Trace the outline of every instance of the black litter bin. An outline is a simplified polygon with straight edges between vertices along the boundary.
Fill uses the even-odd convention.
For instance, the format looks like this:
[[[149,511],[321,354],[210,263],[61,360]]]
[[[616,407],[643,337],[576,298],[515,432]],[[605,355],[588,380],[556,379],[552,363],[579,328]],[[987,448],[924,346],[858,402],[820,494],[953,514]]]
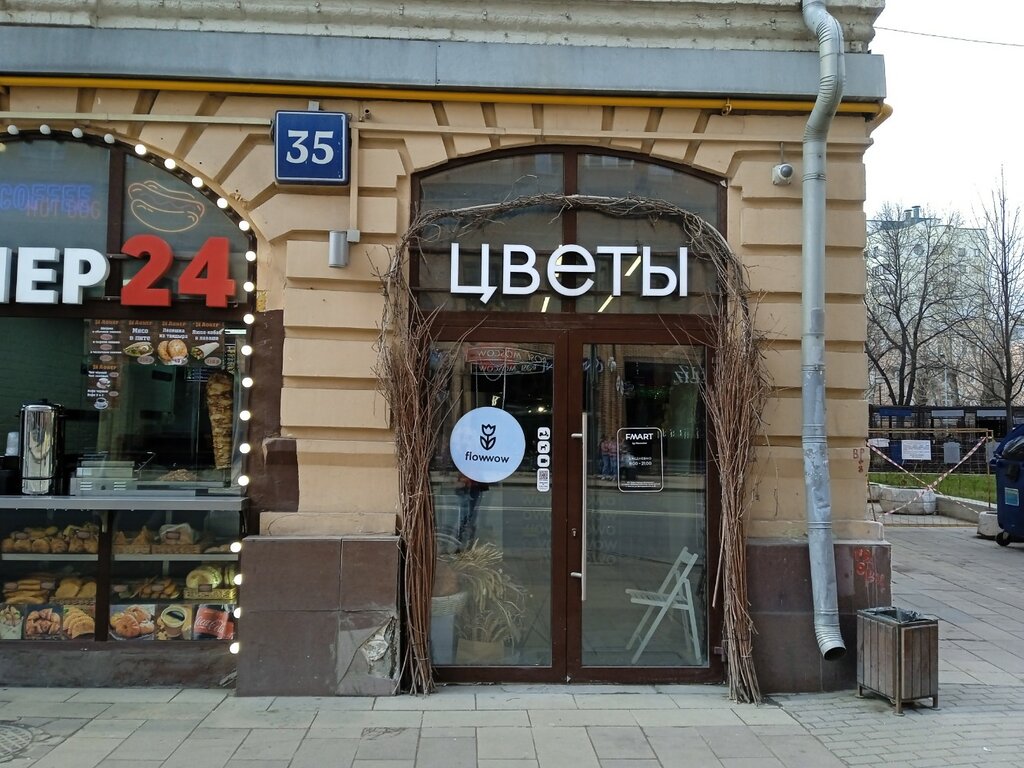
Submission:
[[[997,521],[1001,531],[996,537],[997,543],[1004,547],[1011,543],[1024,541],[1024,508],[1021,501],[1024,496],[1024,425],[1017,425],[1003,440],[997,447],[989,464],[996,477]]]
[[[903,703],[931,697],[933,709],[938,706],[938,619],[893,606],[859,610],[857,616],[857,679],[859,696],[868,691],[884,696],[895,704],[896,714],[902,715]]]

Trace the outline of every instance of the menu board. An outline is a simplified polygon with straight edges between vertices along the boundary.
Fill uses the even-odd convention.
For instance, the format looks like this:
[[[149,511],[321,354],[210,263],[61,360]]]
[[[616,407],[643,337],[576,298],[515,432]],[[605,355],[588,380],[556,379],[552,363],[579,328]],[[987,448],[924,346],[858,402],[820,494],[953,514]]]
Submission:
[[[226,364],[233,362],[233,351],[226,348],[223,324],[212,322],[194,322],[133,320],[125,321],[96,319],[90,321],[87,337],[87,362],[85,368],[86,384],[86,399],[97,411],[117,408],[125,365],[188,366],[190,380],[205,381],[208,371],[224,369]]]
[[[121,372],[121,365],[119,361],[109,363],[91,362],[87,370],[86,398],[96,410],[103,410],[117,406],[120,392],[119,388]]]
[[[124,358],[122,351],[124,325],[119,320],[91,320],[87,338],[88,360],[85,371],[86,379],[85,392],[86,400],[97,410],[116,408],[120,392],[121,376]]]
[[[133,321],[122,322],[122,349],[125,356],[139,365],[189,366],[220,369],[224,363],[224,328],[222,324],[206,322],[156,321]]]
[[[121,346],[122,326],[121,321],[111,320],[97,320],[90,320],[90,328],[88,338],[88,351],[91,356],[96,356],[100,362],[109,363],[116,357],[121,355],[122,345]]]

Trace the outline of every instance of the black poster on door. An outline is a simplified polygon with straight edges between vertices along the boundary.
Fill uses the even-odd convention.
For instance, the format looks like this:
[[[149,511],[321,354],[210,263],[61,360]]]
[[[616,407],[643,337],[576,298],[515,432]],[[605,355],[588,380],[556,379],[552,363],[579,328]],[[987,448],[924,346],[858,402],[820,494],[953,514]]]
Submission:
[[[664,480],[662,430],[654,427],[627,427],[618,429],[617,435],[618,475],[618,489],[624,492],[661,492]]]

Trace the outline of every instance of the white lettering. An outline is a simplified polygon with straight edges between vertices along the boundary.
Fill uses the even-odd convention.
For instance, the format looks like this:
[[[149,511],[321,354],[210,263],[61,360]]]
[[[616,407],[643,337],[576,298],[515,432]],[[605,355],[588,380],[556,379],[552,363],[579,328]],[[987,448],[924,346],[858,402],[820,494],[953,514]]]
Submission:
[[[651,263],[651,248],[646,246],[642,250],[642,295],[646,297],[662,297],[671,295],[676,289],[678,282],[677,276],[671,268],[656,266]],[[653,275],[658,275],[664,278],[665,284],[660,288],[655,288],[652,282]]]
[[[84,289],[102,284],[106,279],[109,273],[109,262],[104,255],[93,249],[69,248],[65,249],[62,297],[62,301],[67,304],[81,304],[83,300]]]
[[[535,268],[537,259],[535,251],[526,245],[505,244],[503,251],[503,276],[502,289],[505,295],[529,295],[535,292],[540,286],[540,275]],[[528,285],[518,286],[512,286],[512,274],[526,274],[529,279]],[[512,264],[513,255],[518,253],[526,257],[522,264]]]
[[[54,304],[58,303],[58,291],[51,289],[43,289],[36,287],[42,283],[55,283],[57,279],[57,269],[39,266],[41,262],[57,262],[59,258],[57,248],[33,247],[21,247],[18,252],[19,260],[17,274],[16,303]]]
[[[611,295],[616,297],[621,296],[621,282],[622,272],[621,268],[623,255],[637,255],[637,246],[598,246],[596,250],[598,255],[611,255],[613,260],[612,267],[612,278],[613,282]]]
[[[0,248],[0,303],[9,303],[10,299],[12,269],[13,263],[13,253],[11,248]]]
[[[563,243],[549,257],[545,268],[538,268],[538,257],[534,248],[521,244],[504,244],[500,264],[501,277],[491,280],[490,245],[485,243],[480,246],[479,278],[476,284],[463,282],[460,248],[459,243],[451,243],[450,293],[479,296],[482,303],[487,304],[499,289],[503,295],[530,296],[541,288],[543,274],[554,292],[566,297],[579,297],[594,289],[598,272],[595,256],[583,246]],[[679,247],[677,266],[654,265],[651,246],[599,245],[594,248],[598,257],[604,257],[602,275],[608,266],[611,279],[610,298],[623,296],[623,280],[630,277],[642,265],[640,294],[644,297],[688,296],[688,247]],[[566,280],[565,275],[583,275],[578,281]],[[605,289],[607,277],[602,277],[601,291]]]
[[[681,297],[688,295],[688,247],[680,247],[678,252],[679,260],[678,278],[679,284],[679,291],[678,295]]]
[[[630,440],[649,440],[654,438],[656,433],[654,432],[626,432],[625,439]]]
[[[570,288],[563,285],[559,278],[561,273],[582,274],[595,274],[595,264],[593,256],[582,246],[567,244],[559,246],[552,254],[547,265],[547,276],[552,288],[557,292],[565,296],[576,297],[583,295],[593,286],[594,281],[588,278],[575,288]],[[583,259],[584,264],[562,264],[565,254],[576,254]]]
[[[450,277],[450,293],[455,294],[462,294],[479,295],[481,302],[486,304],[494,294],[496,288],[489,285],[489,244],[483,244],[481,248],[480,263],[480,282],[478,286],[466,285],[461,285],[459,257],[459,243],[452,243],[451,248]]]

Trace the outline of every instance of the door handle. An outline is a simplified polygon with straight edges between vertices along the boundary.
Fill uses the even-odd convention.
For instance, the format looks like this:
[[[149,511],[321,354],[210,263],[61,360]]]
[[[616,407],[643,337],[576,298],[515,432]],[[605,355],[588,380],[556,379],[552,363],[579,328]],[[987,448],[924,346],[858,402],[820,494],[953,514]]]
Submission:
[[[570,577],[579,578],[581,582],[581,602],[585,602],[587,594],[587,519],[588,515],[587,492],[588,449],[587,434],[588,413],[584,411],[581,418],[581,431],[570,434],[572,438],[581,440],[581,455],[582,459],[581,476],[581,560],[580,571],[574,571],[570,573]]]

